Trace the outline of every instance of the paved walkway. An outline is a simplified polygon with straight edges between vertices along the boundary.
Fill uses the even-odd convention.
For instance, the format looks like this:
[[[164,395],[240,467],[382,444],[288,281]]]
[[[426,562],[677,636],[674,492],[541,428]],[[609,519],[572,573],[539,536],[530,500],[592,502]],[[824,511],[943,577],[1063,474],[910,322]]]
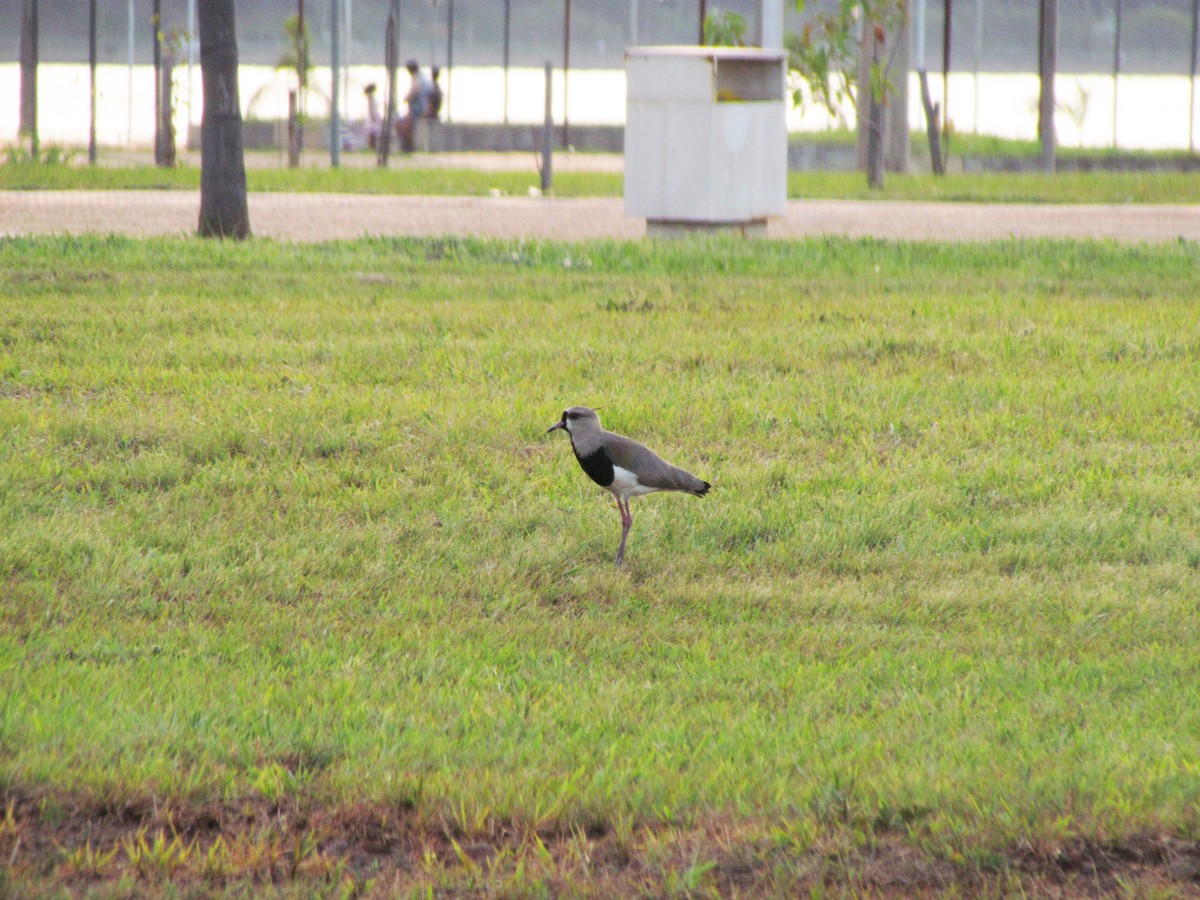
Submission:
[[[252,232],[257,236],[284,240],[313,241],[374,236],[490,236],[564,239],[637,238],[645,235],[645,222],[625,216],[620,198],[453,197],[256,193],[249,197]],[[813,235],[971,241],[1016,237],[1089,238],[1158,242],[1182,239],[1200,241],[1200,205],[1094,205],[1090,206],[802,200],[789,202],[787,216],[769,223],[768,237],[789,238]],[[199,208],[198,191],[24,191],[0,193],[0,235],[115,233],[139,236],[191,234],[195,230]]]

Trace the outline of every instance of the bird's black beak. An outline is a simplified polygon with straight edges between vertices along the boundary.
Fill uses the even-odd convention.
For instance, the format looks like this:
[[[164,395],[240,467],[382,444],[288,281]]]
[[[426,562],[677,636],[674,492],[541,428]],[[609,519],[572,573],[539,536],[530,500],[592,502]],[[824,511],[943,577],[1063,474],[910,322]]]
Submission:
[[[548,434],[558,429],[565,429],[565,421],[561,420],[550,427],[546,432]]]

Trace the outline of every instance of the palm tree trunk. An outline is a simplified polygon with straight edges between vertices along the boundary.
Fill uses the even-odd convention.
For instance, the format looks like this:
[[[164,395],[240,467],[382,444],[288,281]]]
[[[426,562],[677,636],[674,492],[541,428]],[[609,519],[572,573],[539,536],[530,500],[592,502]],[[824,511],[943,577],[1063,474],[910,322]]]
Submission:
[[[234,0],[200,0],[197,6],[203,91],[203,113],[201,133],[201,205],[198,231],[201,236],[244,238],[250,234],[238,80],[238,56],[235,26]]]

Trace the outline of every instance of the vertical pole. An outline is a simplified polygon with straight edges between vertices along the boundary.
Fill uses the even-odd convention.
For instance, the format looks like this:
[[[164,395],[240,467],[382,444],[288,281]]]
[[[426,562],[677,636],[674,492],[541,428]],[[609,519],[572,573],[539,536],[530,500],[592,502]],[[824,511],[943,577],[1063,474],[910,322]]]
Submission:
[[[703,46],[705,42],[704,27],[707,16],[707,0],[700,0],[699,5],[699,21],[697,45]]]
[[[914,65],[918,72],[926,72],[926,28],[925,24],[926,0],[916,0],[914,14]]]
[[[331,156],[330,163],[332,168],[339,168],[341,143],[340,132],[340,98],[339,83],[341,59],[340,28],[340,0],[330,0],[331,74],[330,117],[330,146]]]
[[[1055,100],[1055,78],[1057,63],[1057,0],[1040,0],[1039,55],[1040,96],[1039,105],[1039,137],[1041,145],[1041,168],[1048,173],[1053,173],[1056,166],[1056,136],[1054,122]]]
[[[981,62],[983,39],[983,0],[975,0],[974,47],[974,60],[975,68],[973,82],[974,97],[973,98],[974,114],[973,131],[978,135],[979,127],[979,117],[980,95],[979,86]]]
[[[1117,131],[1118,121],[1118,90],[1121,54],[1122,18],[1122,0],[1115,0],[1115,22],[1113,64],[1113,116],[1112,146],[1115,150],[1118,145]]]
[[[760,0],[759,9],[759,46],[768,49],[782,49],[784,44],[784,13],[782,0]]]
[[[1189,72],[1189,152],[1194,152],[1195,145],[1194,140],[1195,90],[1198,50],[1200,50],[1200,0],[1193,0],[1193,19],[1191,53],[1191,62]]]
[[[38,0],[24,0],[21,7],[20,64],[21,72],[20,103],[20,118],[19,131],[22,136],[28,136],[30,140],[31,156],[36,159],[39,153],[38,121],[37,110],[37,86],[39,54]]]
[[[303,131],[306,118],[307,106],[307,52],[305,6],[305,0],[298,0],[298,23],[297,56],[298,83],[296,117],[297,124],[296,135],[296,161],[295,165],[299,165],[299,155],[303,148]]]
[[[503,122],[506,126],[509,121],[509,75],[511,40],[511,0],[504,0],[503,56],[504,86],[504,99]]]
[[[342,107],[344,111],[349,111],[349,69],[351,65],[352,37],[352,0],[338,0],[344,3],[343,12],[343,27],[342,32],[343,46],[342,59],[343,71],[342,86],[343,90]]]
[[[548,60],[545,64],[544,115],[542,150],[541,187],[543,194],[548,193],[552,186],[552,134],[553,130],[552,107],[552,64]]]
[[[194,49],[196,38],[196,0],[188,0],[187,19],[187,54],[186,58],[187,72],[187,100],[188,114],[187,118],[189,130],[192,119],[193,101],[193,77]]]
[[[454,0],[448,0],[447,43],[446,84],[443,97],[443,106],[445,113],[445,119],[448,124],[451,120],[450,101],[450,90],[452,78],[454,41]]]
[[[564,76],[564,112],[562,142],[564,148],[569,147],[569,118],[567,102],[568,98],[568,84],[570,65],[571,0],[565,0],[564,31],[564,62],[563,66]]]
[[[95,165],[97,161],[96,126],[96,101],[97,97],[96,82],[97,54],[97,0],[90,0],[89,7],[89,128],[88,159],[90,165]]]
[[[30,45],[32,60],[29,95],[32,99],[30,107],[30,126],[31,154],[34,159],[38,159],[40,152],[40,139],[38,115],[38,69],[40,62],[40,36],[39,13],[39,0],[30,0],[30,19],[29,23]]]
[[[127,20],[128,80],[127,97],[128,95],[127,114],[128,118],[127,125],[127,143],[132,145],[133,111],[134,69],[135,57],[134,53],[135,31],[134,0],[128,0],[127,7]]]
[[[439,0],[430,0],[432,8],[430,12],[431,20],[431,26],[429,31],[430,47],[430,63],[431,67],[439,64],[437,55],[438,47],[437,35],[438,17],[438,4]]]

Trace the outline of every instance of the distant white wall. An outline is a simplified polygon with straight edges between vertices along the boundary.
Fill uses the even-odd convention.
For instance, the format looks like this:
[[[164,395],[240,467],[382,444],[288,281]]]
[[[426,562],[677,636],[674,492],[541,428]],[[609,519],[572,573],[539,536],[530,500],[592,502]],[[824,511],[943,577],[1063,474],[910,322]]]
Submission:
[[[950,117],[957,132],[976,132],[1010,138],[1036,140],[1037,76],[987,73],[976,80],[970,73],[952,74],[949,86]],[[1117,145],[1127,149],[1188,149],[1190,89],[1186,76],[1122,76],[1118,86]],[[98,66],[97,137],[101,145],[151,145],[153,138],[153,74],[151,66],[134,66],[132,85],[125,65]],[[1061,146],[1108,147],[1113,138],[1113,79],[1107,75],[1059,75],[1055,89],[1060,106],[1056,121]],[[81,64],[43,64],[39,69],[39,129],[42,142],[84,146],[88,137],[88,68]],[[504,80],[502,68],[457,68],[441,77],[449,102],[442,114],[460,122],[491,123],[504,121]],[[573,70],[565,87],[570,123],[623,125],[625,117],[625,75],[621,70]],[[243,116],[267,119],[285,119],[290,75],[265,66],[242,66],[240,86]],[[508,119],[515,123],[540,123],[543,113],[543,69],[513,68],[508,75]],[[16,141],[19,115],[19,65],[0,63],[0,145]],[[177,131],[183,136],[188,120],[199,124],[202,108],[199,66],[194,67],[189,91],[186,66],[176,67]],[[788,113],[790,131],[822,131],[841,124],[854,127],[854,109],[842,109],[838,118],[808,103]],[[383,67],[357,66],[351,68],[347,119],[364,119],[367,112],[361,89],[372,80],[382,88],[385,78]],[[329,71],[316,69],[311,76],[309,115],[323,118],[328,112]],[[912,130],[924,130],[918,84],[912,75],[908,116]],[[564,76],[558,69],[553,74],[553,105],[556,122],[563,120]],[[935,101],[942,101],[943,87],[938,76],[930,78]],[[407,88],[407,73],[398,79],[401,95]]]

